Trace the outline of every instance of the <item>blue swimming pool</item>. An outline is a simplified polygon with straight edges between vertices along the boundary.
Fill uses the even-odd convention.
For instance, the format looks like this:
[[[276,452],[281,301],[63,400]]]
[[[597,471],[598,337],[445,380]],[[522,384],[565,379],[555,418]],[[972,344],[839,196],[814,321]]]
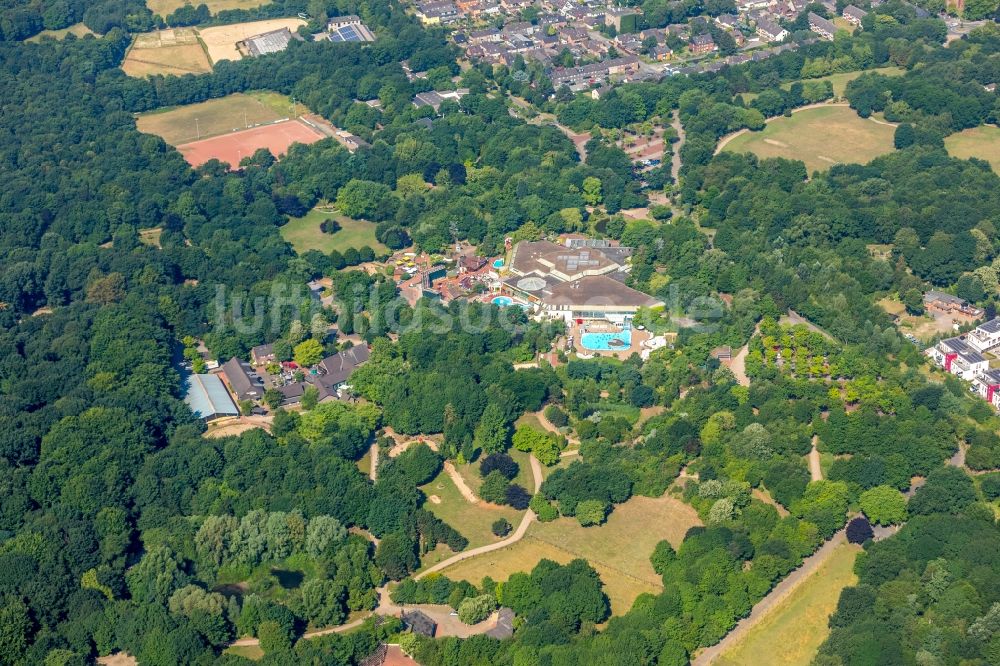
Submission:
[[[491,302],[499,307],[508,307],[514,304],[513,299],[507,296],[498,296],[493,298]]]
[[[631,346],[631,330],[625,330],[615,333],[583,333],[580,340],[582,346],[586,349],[594,351],[617,351],[626,349]]]
[[[504,259],[502,258],[497,258],[493,263],[493,267],[497,269],[502,268],[504,265]]]

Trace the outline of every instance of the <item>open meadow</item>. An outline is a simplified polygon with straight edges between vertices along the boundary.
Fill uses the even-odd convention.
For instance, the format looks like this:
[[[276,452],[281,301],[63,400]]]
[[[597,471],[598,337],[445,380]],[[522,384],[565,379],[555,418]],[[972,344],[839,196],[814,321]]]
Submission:
[[[377,253],[389,252],[387,248],[375,239],[375,224],[365,220],[355,220],[341,214],[336,209],[328,207],[316,207],[300,218],[290,218],[289,222],[280,228],[281,235],[300,254],[314,249],[327,254],[335,249],[341,252],[351,247],[358,249],[364,246],[370,247]],[[323,221],[330,218],[336,219],[342,228],[333,234],[324,233],[320,227]]]
[[[211,15],[216,15],[221,11],[235,9],[253,9],[269,3],[270,0],[201,0],[194,2],[187,0],[147,0],[146,4],[152,13],[165,18],[182,7],[187,6],[195,7],[200,4],[206,4]]]
[[[494,543],[501,540],[491,532],[492,523],[500,518],[506,518],[514,528],[519,524],[525,512],[516,510],[508,506],[499,506],[481,502],[476,504],[470,503],[461,493],[446,471],[442,470],[439,475],[420,488],[429,499],[423,507],[459,531],[469,542],[469,548],[474,548],[485,544]],[[433,564],[433,561],[425,560],[424,564]]]
[[[69,35],[81,38],[87,35],[95,35],[95,33],[82,23],[76,23],[66,28],[55,30],[44,30],[37,34],[23,41],[35,44],[47,38],[59,40],[65,39]]]
[[[945,147],[950,155],[961,159],[978,158],[989,162],[995,172],[1000,173],[1000,127],[993,125],[984,125],[953,134],[945,138]]]
[[[205,51],[198,38],[197,30],[193,28],[177,28],[156,31],[137,35],[122,64],[123,71],[129,76],[142,77],[158,74],[169,75],[198,74],[211,72],[211,64]]]
[[[791,117],[780,117],[770,120],[762,131],[745,132],[729,140],[721,150],[733,152],[752,152],[762,159],[779,157],[804,161],[808,173],[825,170],[834,164],[845,163],[866,163],[878,156],[894,150],[894,126],[860,118],[854,110],[845,105],[823,105],[794,112]]]
[[[755,666],[759,664],[778,666],[809,666],[820,646],[829,634],[828,620],[836,608],[842,589],[856,583],[857,579],[853,571],[854,562],[861,549],[857,544],[841,544],[825,563],[747,633],[746,637],[714,662],[716,666]]]
[[[198,32],[212,63],[222,60],[240,60],[242,57],[235,44],[246,39],[267,32],[287,28],[293,31],[307,22],[298,18],[280,18],[204,28]]]
[[[837,98],[843,98],[847,84],[865,73],[876,73],[885,76],[899,76],[905,73],[905,69],[898,67],[883,67],[869,70],[836,73],[817,78],[801,80],[805,82],[830,81],[832,86],[834,96]],[[789,89],[792,83],[782,84],[782,88]]]
[[[675,498],[667,495],[659,498],[635,497],[615,508],[603,526],[584,528],[573,518],[560,518],[549,523],[532,523],[524,539],[509,547],[465,560],[443,570],[442,574],[453,579],[464,579],[478,584],[486,574],[497,580],[506,580],[513,572],[529,572],[542,558],[565,563],[577,558],[587,559],[600,575],[616,615],[625,613],[640,593],[655,593],[662,589],[661,579],[652,568],[649,558],[658,542],[665,539],[677,548],[690,527],[701,524],[694,509]]]
[[[171,145],[175,146],[210,137],[226,134],[258,125],[272,123],[280,119],[294,117],[308,110],[303,106],[298,104],[294,107],[287,96],[271,92],[251,92],[234,94],[200,103],[162,109],[137,116],[137,127],[141,132],[158,135]]]

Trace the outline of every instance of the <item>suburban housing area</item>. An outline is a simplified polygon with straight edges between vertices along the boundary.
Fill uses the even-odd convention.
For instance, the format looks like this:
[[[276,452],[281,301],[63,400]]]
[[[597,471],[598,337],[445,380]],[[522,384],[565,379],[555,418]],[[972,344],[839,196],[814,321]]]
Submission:
[[[1000,346],[1000,316],[980,325],[965,335],[944,339],[925,352],[937,365],[971,383],[971,389],[980,395],[993,406],[1000,409],[1000,369],[990,366],[998,366],[1000,358],[995,353]]]

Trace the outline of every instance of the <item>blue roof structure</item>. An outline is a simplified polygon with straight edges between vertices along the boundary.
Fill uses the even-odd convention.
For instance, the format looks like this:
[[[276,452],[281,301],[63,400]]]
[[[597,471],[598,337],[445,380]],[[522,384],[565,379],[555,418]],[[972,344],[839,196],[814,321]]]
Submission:
[[[184,401],[198,418],[211,419],[223,416],[237,416],[239,412],[228,391],[221,380],[217,375],[205,374],[197,374],[187,377]]]

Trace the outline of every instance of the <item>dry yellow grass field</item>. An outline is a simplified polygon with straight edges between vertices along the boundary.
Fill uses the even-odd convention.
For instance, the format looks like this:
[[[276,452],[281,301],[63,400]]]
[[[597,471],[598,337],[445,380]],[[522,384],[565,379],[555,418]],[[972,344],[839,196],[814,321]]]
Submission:
[[[878,156],[894,150],[894,126],[859,117],[855,111],[846,105],[826,105],[797,111],[790,117],[780,117],[770,120],[762,131],[748,132],[734,138],[726,144],[723,150],[734,152],[751,152],[762,158],[781,158],[803,160],[809,173],[825,170],[837,163],[866,163]]]
[[[828,561],[806,580],[785,600],[748,632],[745,638],[714,662],[716,666],[754,666],[764,663],[775,666],[809,666],[829,632],[828,620],[836,608],[842,589],[857,582],[853,567],[856,558],[861,549],[858,545],[841,544]]]
[[[203,0],[212,15],[224,10],[237,9],[252,9],[267,4],[271,0]],[[147,0],[146,4],[152,13],[165,18],[178,9],[185,6],[196,6],[203,3],[201,1],[179,0]]]
[[[57,30],[45,30],[23,41],[35,43],[40,41],[45,38],[50,38],[58,40],[65,39],[66,36],[71,34],[79,38],[89,35],[94,35],[96,34],[82,23],[77,23],[66,28]]]
[[[688,528],[701,524],[693,508],[670,496],[659,498],[636,497],[616,507],[605,524],[598,527],[582,528],[575,519],[564,518],[548,523],[533,523],[523,540],[509,547],[465,560],[443,570],[441,575],[477,583],[486,575],[502,582],[515,572],[529,572],[542,558],[564,563],[576,558],[585,558],[597,570],[604,584],[614,615],[626,613],[640,593],[655,593],[662,589],[660,577],[654,572],[648,559],[659,540],[667,539],[675,548],[681,543]]]
[[[198,40],[197,32],[193,27],[163,30],[137,35],[122,65],[123,71],[130,76],[141,77],[157,74],[172,75],[197,74],[211,72],[211,65],[204,49]]]
[[[256,35],[283,28],[288,28],[293,31],[307,22],[297,18],[282,18],[204,28],[198,32],[208,52],[212,64],[221,60],[240,60],[242,56],[236,47],[236,43]]]
[[[274,92],[251,92],[234,94],[200,103],[159,110],[138,116],[136,121],[139,131],[160,136],[168,143],[174,146],[205,138],[225,134],[251,126],[296,116],[305,110],[305,106],[297,105],[293,108],[288,97]]]
[[[956,133],[945,138],[945,146],[949,154],[956,158],[966,159],[975,157],[989,162],[995,172],[1000,173],[1000,127],[992,125],[985,125]]]

